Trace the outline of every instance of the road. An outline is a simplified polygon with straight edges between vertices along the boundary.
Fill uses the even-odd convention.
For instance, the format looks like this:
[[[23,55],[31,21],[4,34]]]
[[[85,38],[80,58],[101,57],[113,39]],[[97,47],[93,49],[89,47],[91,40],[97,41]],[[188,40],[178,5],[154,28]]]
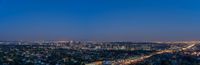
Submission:
[[[140,62],[155,55],[166,53],[172,53],[176,51],[170,50],[163,50],[161,51],[160,51],[153,53],[149,55],[142,56],[136,59],[127,59],[115,61],[111,61],[113,62],[113,65],[125,65],[134,64],[138,62]],[[189,49],[195,46],[195,44],[192,44],[184,48],[182,48],[178,51],[184,51]]]
[[[124,59],[112,61],[111,60],[112,64],[113,65],[124,65],[135,64],[139,62],[144,61],[146,59],[151,57],[155,55],[167,53],[172,53],[177,51],[171,50],[163,50],[161,51],[160,51],[147,55],[139,57],[135,59],[136,58],[132,59]],[[179,49],[179,51],[184,51],[189,49],[195,46],[195,42],[194,44],[192,44],[186,47]],[[104,61],[100,61],[96,62],[87,64],[85,65],[102,65],[102,62]]]

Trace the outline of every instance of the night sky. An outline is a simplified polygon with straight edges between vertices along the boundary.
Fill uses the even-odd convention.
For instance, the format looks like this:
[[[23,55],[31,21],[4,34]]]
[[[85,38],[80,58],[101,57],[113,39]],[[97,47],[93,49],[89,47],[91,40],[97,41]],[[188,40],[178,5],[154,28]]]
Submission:
[[[73,40],[96,41],[165,41],[186,40],[200,40],[200,0],[0,0],[0,40]]]

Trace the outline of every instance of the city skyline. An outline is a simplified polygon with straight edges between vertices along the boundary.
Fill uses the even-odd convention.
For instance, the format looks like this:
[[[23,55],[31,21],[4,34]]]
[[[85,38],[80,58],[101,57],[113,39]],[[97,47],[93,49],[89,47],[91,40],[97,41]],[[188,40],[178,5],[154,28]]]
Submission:
[[[145,0],[135,1],[131,1],[109,0],[111,1],[105,0],[84,0],[86,1],[78,0],[58,0],[60,1],[54,0],[16,0],[0,0],[0,40],[82,40],[91,41],[95,40],[100,41],[165,41],[188,40],[200,40],[200,31],[198,30],[200,22],[200,5],[200,1],[196,0],[191,1],[185,0],[176,0],[158,1],[160,0],[152,1]]]

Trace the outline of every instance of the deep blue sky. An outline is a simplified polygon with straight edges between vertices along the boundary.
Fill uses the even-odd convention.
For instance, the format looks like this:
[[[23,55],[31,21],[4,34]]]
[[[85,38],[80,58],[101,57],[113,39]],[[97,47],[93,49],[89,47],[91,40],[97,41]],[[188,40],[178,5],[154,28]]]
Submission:
[[[53,40],[51,39],[60,40],[58,39],[65,40],[89,40],[112,41],[123,41],[121,40],[128,41],[155,41],[178,40],[196,40],[200,39],[200,29],[199,31],[200,25],[200,0],[0,0],[0,40],[40,40]]]

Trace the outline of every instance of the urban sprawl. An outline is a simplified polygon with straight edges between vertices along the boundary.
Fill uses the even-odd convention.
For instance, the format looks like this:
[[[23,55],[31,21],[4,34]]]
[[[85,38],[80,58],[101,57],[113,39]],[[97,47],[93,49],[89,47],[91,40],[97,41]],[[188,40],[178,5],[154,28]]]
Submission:
[[[79,41],[1,41],[0,44],[0,65],[200,65],[200,42],[198,41],[188,41],[168,42],[97,42],[89,41],[85,42]]]

